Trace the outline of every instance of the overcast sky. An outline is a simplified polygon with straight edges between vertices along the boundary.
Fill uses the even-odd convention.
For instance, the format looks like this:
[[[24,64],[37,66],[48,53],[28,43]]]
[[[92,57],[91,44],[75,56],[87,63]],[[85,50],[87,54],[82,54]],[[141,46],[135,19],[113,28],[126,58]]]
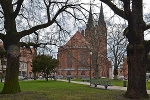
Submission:
[[[104,11],[105,20],[109,19],[113,14],[114,16],[114,14],[108,6],[103,3],[103,13]],[[143,12],[144,10],[144,14],[150,12],[150,0],[143,0],[143,6],[144,4],[143,10],[144,8]],[[99,13],[100,9],[99,8],[101,4],[102,3],[98,0],[94,0],[98,2],[96,4],[99,6],[97,7],[92,7],[92,12],[95,13]],[[56,58],[57,47],[53,46],[55,54],[54,55]],[[150,40],[150,35],[146,35],[145,38],[146,40]],[[76,32],[77,30],[78,32],[78,29],[77,29],[73,31],[72,34],[73,36]],[[88,11],[90,7],[89,8],[89,4],[88,4],[85,6]],[[86,0],[82,0],[86,3],[88,2]],[[117,20],[116,18],[115,21]],[[120,19],[119,20],[120,22]]]

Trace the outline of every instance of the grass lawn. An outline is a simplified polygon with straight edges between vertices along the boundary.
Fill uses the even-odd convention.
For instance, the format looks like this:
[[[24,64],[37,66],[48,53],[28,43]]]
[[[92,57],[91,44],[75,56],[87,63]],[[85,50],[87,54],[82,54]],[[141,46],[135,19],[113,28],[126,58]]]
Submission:
[[[111,83],[112,84],[115,86],[123,86],[123,80],[116,80],[104,78],[105,79],[99,79],[102,80],[109,80]],[[71,79],[74,81],[83,81],[80,79]],[[127,84],[127,83],[126,82],[126,84]]]
[[[20,85],[22,92],[14,94],[0,94],[0,100],[129,100],[125,98],[124,99],[123,93],[124,95],[125,91],[115,90],[108,90],[92,88],[86,85],[77,84],[71,83],[66,82],[56,81],[51,80],[47,82],[44,80],[37,80],[35,81],[24,81],[20,82]],[[4,83],[0,83],[0,90],[2,90],[3,84]]]
[[[123,80],[110,80],[113,85],[118,86],[123,86]],[[150,90],[150,81],[146,81],[146,86],[147,90]],[[126,85],[128,85],[128,81],[126,79],[125,82],[126,80]]]
[[[110,80],[112,85],[117,86],[123,86],[124,82],[123,84],[123,80],[119,80],[107,79],[100,79],[103,80]],[[146,81],[146,86],[147,90],[150,90],[150,81]],[[73,81],[83,81],[80,79],[73,79]],[[126,79],[125,82],[126,80],[126,85],[128,85],[128,81]]]

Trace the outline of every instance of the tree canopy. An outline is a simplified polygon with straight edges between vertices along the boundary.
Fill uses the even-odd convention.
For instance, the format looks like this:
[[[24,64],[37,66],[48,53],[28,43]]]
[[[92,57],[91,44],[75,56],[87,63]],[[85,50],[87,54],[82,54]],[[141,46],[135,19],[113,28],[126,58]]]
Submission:
[[[35,72],[42,73],[44,74],[44,76],[48,82],[48,75],[50,75],[53,71],[54,73],[55,68],[58,66],[59,62],[59,61],[54,58],[53,58],[50,56],[43,55],[39,55],[37,56],[33,59],[32,66],[32,70],[35,74]]]

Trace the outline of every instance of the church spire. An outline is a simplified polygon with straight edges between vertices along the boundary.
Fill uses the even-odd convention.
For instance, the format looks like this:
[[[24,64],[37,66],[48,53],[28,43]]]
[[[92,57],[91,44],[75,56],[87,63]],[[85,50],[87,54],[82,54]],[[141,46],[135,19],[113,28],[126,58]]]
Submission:
[[[101,2],[101,4],[100,11],[98,23],[99,26],[106,26],[105,20],[104,20],[103,7]]]
[[[91,4],[90,7],[89,16],[87,24],[87,28],[92,28],[94,26],[93,22],[93,18],[92,13]]]

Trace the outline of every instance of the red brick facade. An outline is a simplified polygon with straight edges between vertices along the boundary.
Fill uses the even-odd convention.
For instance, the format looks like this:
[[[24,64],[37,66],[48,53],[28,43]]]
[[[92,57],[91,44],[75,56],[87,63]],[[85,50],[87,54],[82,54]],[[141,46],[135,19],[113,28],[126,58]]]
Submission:
[[[71,40],[67,42],[67,44],[63,46],[58,49],[58,60],[60,61],[59,63],[59,67],[57,71],[58,76],[59,75],[68,76],[78,77],[85,76],[85,74],[88,78],[90,74],[89,68],[90,70],[90,52],[87,48],[88,45],[89,47],[89,44],[80,33],[81,32],[76,32],[76,34],[70,39]],[[94,72],[92,68],[92,73]]]
[[[68,76],[77,77],[84,77],[82,76],[90,77],[90,65],[92,66],[91,73],[92,77],[95,77],[95,72],[93,64],[92,65],[93,60],[92,60],[94,56],[90,56],[90,50],[87,48],[91,46],[90,45],[80,33],[81,32],[76,32],[76,34],[63,46],[58,49],[58,57],[57,55],[59,62],[59,67],[57,69],[57,75],[62,75],[66,77]],[[102,62],[101,65],[99,63],[99,77],[109,77],[109,69],[111,66],[111,62],[106,59],[100,59],[100,57],[99,56],[98,62]],[[90,59],[91,61],[91,63],[92,64],[90,64]]]
[[[34,48],[29,49],[21,47],[20,46],[20,51],[19,64],[20,62],[19,71],[19,75],[21,75],[25,77],[33,77],[32,68],[31,66],[33,57],[36,56],[36,52]],[[2,72],[2,68],[3,70],[4,75],[6,72],[6,65],[7,64],[3,65],[3,69],[1,64],[0,63],[0,74]],[[3,42],[0,42],[0,47],[4,49],[3,46]],[[7,61],[7,59],[5,58],[6,63]],[[1,59],[0,61],[1,63]]]
[[[119,71],[119,76],[125,76],[123,77],[128,78],[128,70],[127,57],[124,57],[123,60],[123,64],[121,65],[121,69]]]
[[[29,49],[21,47],[20,50],[20,55],[21,55],[19,59],[21,60],[19,60],[20,64],[20,68],[19,69],[20,73],[19,74],[24,76],[25,78],[25,76],[29,77],[33,77],[32,69],[31,64],[32,66],[32,61],[33,57],[37,56],[36,55],[36,52],[34,48]]]
[[[109,68],[111,68],[111,63],[107,58],[107,32],[106,25],[104,19],[102,7],[102,5],[101,4],[100,17],[98,23],[98,25],[94,25],[91,8],[90,9],[89,17],[86,29],[80,33],[78,30],[73,37],[63,46],[58,49],[58,53],[57,57],[60,63],[58,68],[57,69],[57,75],[62,75],[65,77],[69,76],[76,77],[90,77],[90,66],[91,68],[91,76],[94,77],[96,76],[94,75],[98,75],[98,77],[109,77]],[[90,55],[90,52],[92,52],[92,55]],[[95,74],[96,73],[98,74]]]

